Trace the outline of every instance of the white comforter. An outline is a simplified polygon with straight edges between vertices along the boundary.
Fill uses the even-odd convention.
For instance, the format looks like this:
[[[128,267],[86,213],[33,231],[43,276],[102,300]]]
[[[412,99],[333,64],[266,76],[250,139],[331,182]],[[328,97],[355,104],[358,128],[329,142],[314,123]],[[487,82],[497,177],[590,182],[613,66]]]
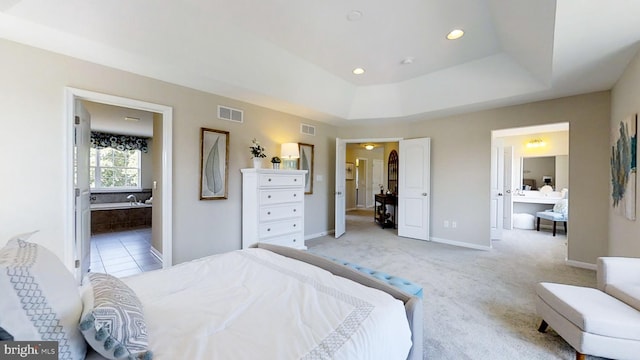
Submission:
[[[123,279],[138,295],[143,305],[148,328],[150,347],[156,360],[197,359],[350,359],[406,359],[411,346],[410,331],[403,304],[385,293],[333,275],[322,269],[260,249],[248,249],[209,257],[176,266],[169,269],[141,274]]]

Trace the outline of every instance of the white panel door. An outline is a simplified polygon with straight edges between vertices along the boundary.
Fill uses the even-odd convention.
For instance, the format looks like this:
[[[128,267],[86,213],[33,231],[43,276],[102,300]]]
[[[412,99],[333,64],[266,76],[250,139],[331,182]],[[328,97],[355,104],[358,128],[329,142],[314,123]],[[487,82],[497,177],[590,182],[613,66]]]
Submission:
[[[429,240],[430,198],[430,138],[420,138],[419,139],[401,140],[399,144],[399,172],[398,205],[398,235],[421,240]]]
[[[504,204],[503,200],[504,178],[504,149],[502,139],[493,139],[491,149],[492,153],[491,158],[491,178],[490,182],[491,186],[490,203],[490,234],[491,240],[498,240],[502,239]]]
[[[512,196],[514,187],[513,186],[513,146],[508,146],[504,148],[504,195],[504,212],[503,210],[504,216],[503,228],[509,230],[513,229],[513,200]]]
[[[77,279],[82,280],[82,277],[89,271],[90,259],[90,242],[91,222],[90,201],[89,168],[90,122],[90,115],[86,109],[82,105],[81,101],[76,99],[74,105],[74,151],[75,183],[75,237],[76,259],[80,264],[76,263],[76,271],[79,271]]]
[[[340,138],[336,138],[336,160],[335,183],[335,238],[337,238],[344,234],[346,229],[345,180],[346,146],[346,142]]]

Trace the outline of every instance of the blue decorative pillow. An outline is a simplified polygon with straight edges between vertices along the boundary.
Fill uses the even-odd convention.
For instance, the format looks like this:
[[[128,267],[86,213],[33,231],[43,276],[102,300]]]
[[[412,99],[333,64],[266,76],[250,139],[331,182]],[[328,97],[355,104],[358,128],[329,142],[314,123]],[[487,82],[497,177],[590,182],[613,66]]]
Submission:
[[[148,340],[142,306],[134,291],[120,280],[108,274],[94,273],[89,273],[85,278],[86,285],[82,296],[84,307],[80,329],[87,342],[96,352],[109,359],[118,359],[122,358],[152,360],[152,354],[148,349]]]
[[[82,310],[82,303],[76,282],[73,276],[55,254],[40,245],[26,241],[32,233],[17,236],[11,239],[4,248],[0,249],[0,340],[31,341],[35,340],[58,341],[58,359],[84,359],[86,352],[86,344],[77,328]]]
[[[4,329],[1,326],[0,329],[0,341],[13,341],[14,339],[14,337]]]

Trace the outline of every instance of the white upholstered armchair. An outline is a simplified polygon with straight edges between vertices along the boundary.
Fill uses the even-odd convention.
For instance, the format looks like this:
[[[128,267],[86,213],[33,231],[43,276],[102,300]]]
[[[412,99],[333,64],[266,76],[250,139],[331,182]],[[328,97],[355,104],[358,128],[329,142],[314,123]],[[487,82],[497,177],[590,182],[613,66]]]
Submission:
[[[585,359],[585,354],[617,359],[638,359],[640,352],[640,258],[602,257],[597,260],[597,289],[561,284],[541,283],[536,286],[536,309],[542,320],[539,331],[544,332],[549,325],[576,350],[576,359]]]

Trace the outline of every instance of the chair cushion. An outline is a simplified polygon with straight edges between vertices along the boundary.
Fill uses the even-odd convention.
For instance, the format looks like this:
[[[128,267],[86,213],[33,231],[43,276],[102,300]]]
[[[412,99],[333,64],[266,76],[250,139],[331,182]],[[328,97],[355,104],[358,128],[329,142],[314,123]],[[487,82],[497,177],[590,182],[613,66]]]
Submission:
[[[567,221],[566,217],[560,213],[558,213],[551,211],[545,211],[543,212],[538,212],[537,211],[536,216],[543,219],[554,221]]]
[[[536,287],[536,292],[540,299],[565,318],[583,331],[587,333],[610,337],[634,340],[640,340],[640,312],[630,306],[603,292],[596,289],[562,284],[546,283],[539,283]]]
[[[605,290],[608,294],[622,301],[640,311],[640,284],[607,284]]]

